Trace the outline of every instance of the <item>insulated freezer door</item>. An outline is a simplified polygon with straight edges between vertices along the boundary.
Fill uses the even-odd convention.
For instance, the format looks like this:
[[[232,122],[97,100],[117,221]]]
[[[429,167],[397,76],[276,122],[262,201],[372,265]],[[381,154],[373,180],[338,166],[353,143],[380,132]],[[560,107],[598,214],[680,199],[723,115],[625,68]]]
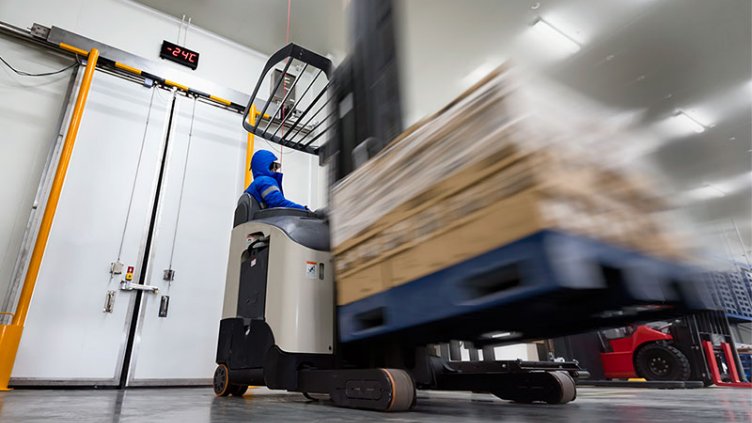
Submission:
[[[102,72],[96,72],[43,260],[12,376],[11,385],[117,385],[120,380],[132,308],[134,293],[119,290],[120,281],[125,278],[129,265],[134,267],[133,281],[137,281],[141,270],[138,266],[145,242],[161,156],[163,139],[172,96],[168,92],[147,88]],[[119,251],[124,268],[122,274],[110,276],[110,265],[117,260]],[[104,311],[107,296],[112,299],[111,311]]]
[[[231,229],[236,202],[243,188],[247,136],[240,123],[241,115],[190,98],[178,97],[173,117],[174,127],[170,139],[145,283],[159,287],[159,295],[144,295],[134,344],[128,385],[208,384],[214,369],[214,359],[223,299]],[[166,280],[164,270],[174,270],[173,280]]]

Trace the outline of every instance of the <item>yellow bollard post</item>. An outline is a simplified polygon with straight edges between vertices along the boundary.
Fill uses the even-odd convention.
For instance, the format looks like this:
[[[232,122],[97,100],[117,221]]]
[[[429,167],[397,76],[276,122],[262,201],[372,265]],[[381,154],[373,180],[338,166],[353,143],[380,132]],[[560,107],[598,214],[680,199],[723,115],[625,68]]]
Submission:
[[[254,152],[254,135],[250,131],[247,135],[247,145],[245,167],[244,189],[250,185],[252,178],[252,176],[250,168],[252,156]],[[251,126],[255,125],[257,112],[255,104],[251,106],[250,114],[249,112],[248,117],[248,121]]]
[[[49,195],[23,284],[17,307],[10,325],[0,325],[0,391],[9,390],[8,384],[21,338],[24,323],[27,316],[32,296],[58,203],[78,131],[80,126],[94,72],[99,56],[98,50],[94,47],[88,54],[87,63],[59,160],[50,191]]]

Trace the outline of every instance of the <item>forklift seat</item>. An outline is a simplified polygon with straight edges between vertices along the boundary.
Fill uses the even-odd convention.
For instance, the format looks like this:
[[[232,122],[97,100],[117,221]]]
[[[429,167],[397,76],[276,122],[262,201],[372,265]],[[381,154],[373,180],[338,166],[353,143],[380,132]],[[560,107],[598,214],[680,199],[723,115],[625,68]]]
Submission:
[[[233,228],[241,224],[245,223],[254,219],[256,212],[257,212],[263,209],[256,199],[248,193],[244,192],[239,199],[235,211]]]
[[[233,228],[252,220],[266,218],[273,218],[287,216],[311,218],[316,218],[315,214],[308,210],[281,207],[273,208],[263,208],[256,199],[248,193],[244,192],[239,199],[235,211]]]

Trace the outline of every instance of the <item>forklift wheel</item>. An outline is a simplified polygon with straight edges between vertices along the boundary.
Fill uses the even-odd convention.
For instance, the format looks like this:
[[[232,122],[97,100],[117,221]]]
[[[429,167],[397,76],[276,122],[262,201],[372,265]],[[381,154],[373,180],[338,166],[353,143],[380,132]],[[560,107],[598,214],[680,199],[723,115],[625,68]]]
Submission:
[[[391,412],[406,411],[414,407],[416,400],[416,392],[414,383],[412,378],[406,371],[398,369],[380,369],[386,374],[391,386],[391,399],[387,408],[385,411]]]
[[[551,372],[551,374],[559,383],[561,387],[561,396],[553,400],[548,401],[549,404],[564,404],[576,400],[576,384],[574,380],[569,373],[560,371],[555,372]]]
[[[221,397],[227,396],[231,394],[233,385],[230,385],[229,380],[229,370],[225,364],[221,364],[216,367],[213,379],[213,387],[215,395]]]
[[[642,347],[635,356],[634,365],[637,375],[649,381],[685,381],[689,379],[690,375],[690,363],[684,354],[679,350],[673,346],[659,343],[651,343]]]
[[[519,403],[523,403],[527,404],[535,402],[544,402],[550,404],[565,404],[576,399],[576,385],[573,379],[568,372],[560,371],[553,371],[551,372],[536,372],[519,375],[515,378],[510,379],[497,390],[492,393],[499,398]]]

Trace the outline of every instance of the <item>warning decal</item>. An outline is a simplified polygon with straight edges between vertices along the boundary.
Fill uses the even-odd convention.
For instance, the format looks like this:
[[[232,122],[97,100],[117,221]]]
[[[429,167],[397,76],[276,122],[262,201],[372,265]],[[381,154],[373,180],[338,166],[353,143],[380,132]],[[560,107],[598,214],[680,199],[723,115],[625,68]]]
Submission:
[[[317,271],[318,265],[317,267],[318,262],[306,261],[305,264],[305,269],[306,277],[309,279],[317,279],[318,277]]]

